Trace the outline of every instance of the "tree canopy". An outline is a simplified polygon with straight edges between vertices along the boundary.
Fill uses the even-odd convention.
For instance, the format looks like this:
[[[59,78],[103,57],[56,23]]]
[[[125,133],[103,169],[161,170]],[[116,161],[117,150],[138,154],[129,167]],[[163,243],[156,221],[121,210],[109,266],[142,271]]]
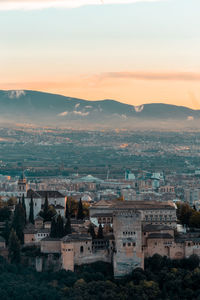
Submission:
[[[51,300],[80,300],[138,300],[190,300],[194,299],[200,300],[200,276],[199,259],[195,256],[182,260],[171,260],[168,258],[155,255],[145,260],[145,270],[138,268],[133,271],[130,275],[115,280],[112,275],[112,268],[110,264],[101,262],[76,267],[74,272],[62,270],[58,272],[44,272],[38,273],[32,269],[18,264],[9,264],[0,256],[0,298],[4,300],[12,299],[23,300],[29,299],[34,300],[48,299]]]

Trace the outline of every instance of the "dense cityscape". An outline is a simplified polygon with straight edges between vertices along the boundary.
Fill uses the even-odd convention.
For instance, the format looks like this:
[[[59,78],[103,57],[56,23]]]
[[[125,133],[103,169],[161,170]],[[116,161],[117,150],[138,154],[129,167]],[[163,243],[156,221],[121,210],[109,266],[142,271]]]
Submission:
[[[92,281],[86,277],[94,276],[97,283],[105,277],[118,289],[120,285],[124,286],[124,279],[135,282],[134,293],[138,299],[173,299],[180,299],[188,299],[187,293],[171,290],[167,292],[156,277],[155,264],[165,265],[168,269],[167,274],[173,270],[183,269],[185,273],[198,268],[200,253],[200,162],[199,158],[200,136],[195,132],[141,132],[121,131],[93,132],[51,129],[28,128],[2,128],[0,147],[10,151],[1,151],[0,186],[0,228],[1,232],[0,249],[4,271],[9,273],[6,261],[15,265],[30,269],[37,274],[48,274],[56,278],[62,273],[65,279],[74,282],[74,288],[64,287],[65,283],[53,285],[52,299],[64,298],[79,299],[102,299],[102,292],[95,296],[88,285]],[[116,299],[129,299],[130,287]],[[105,287],[105,299],[110,298],[109,291],[114,293],[112,286]],[[77,286],[87,291],[84,297],[78,295]],[[9,299],[10,295],[8,291],[4,299]],[[141,284],[144,295],[138,289]],[[151,271],[154,275],[145,275]],[[148,276],[155,278],[148,281]],[[198,294],[195,288],[193,294]]]

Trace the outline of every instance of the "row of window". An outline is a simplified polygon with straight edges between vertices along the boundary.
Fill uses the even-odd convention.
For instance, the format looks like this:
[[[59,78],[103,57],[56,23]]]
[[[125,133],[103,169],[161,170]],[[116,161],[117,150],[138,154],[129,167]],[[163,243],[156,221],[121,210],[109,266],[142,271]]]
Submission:
[[[99,217],[98,220],[99,223],[103,222],[101,223],[110,223],[114,220],[113,219],[109,217],[108,218],[102,217],[104,218]]]
[[[123,232],[123,235],[135,235],[137,233],[133,232]]]
[[[156,215],[152,216],[154,215],[147,216],[149,215],[145,215],[145,219],[147,220],[151,219],[150,220],[154,219],[158,219],[159,218],[161,220],[165,219],[164,220],[170,219],[171,220],[172,219],[172,215],[158,215],[160,216]]]
[[[123,247],[129,246],[128,247],[134,246],[135,248],[136,244],[135,242],[130,243],[132,242],[127,242],[129,243],[123,243]]]
[[[193,243],[193,245],[200,245],[200,243]],[[188,243],[188,246],[191,246],[191,243]]]
[[[48,233],[43,233],[39,234],[38,232],[38,237],[50,236],[49,235]]]
[[[93,241],[92,244],[95,245],[103,245],[108,243],[105,241]]]
[[[61,250],[68,252],[73,251],[73,249],[64,249],[64,248]]]

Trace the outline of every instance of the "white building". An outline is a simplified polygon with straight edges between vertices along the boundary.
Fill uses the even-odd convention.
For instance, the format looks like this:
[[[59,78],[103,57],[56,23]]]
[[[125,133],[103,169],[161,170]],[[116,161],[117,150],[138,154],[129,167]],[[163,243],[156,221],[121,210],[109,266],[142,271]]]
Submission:
[[[33,198],[34,206],[34,218],[36,217],[43,207],[45,200],[46,196],[48,199],[48,203],[54,207],[57,213],[64,217],[65,213],[65,208],[67,199],[64,195],[57,191],[38,191],[28,190],[25,200],[27,216],[29,216],[30,206],[31,197]]]

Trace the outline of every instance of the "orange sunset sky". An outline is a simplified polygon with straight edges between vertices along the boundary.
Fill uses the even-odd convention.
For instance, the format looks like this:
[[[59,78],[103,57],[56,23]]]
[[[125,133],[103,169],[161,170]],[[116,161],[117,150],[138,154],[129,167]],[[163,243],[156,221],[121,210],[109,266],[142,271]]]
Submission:
[[[41,0],[23,1],[0,0],[0,38],[1,42],[0,61],[0,89],[30,89],[62,94],[68,96],[92,100],[113,99],[126,103],[137,105],[154,102],[161,102],[179,105],[183,105],[200,110],[200,20],[199,16],[200,4],[199,0],[177,0],[139,1],[106,0],[102,1],[94,0]]]

